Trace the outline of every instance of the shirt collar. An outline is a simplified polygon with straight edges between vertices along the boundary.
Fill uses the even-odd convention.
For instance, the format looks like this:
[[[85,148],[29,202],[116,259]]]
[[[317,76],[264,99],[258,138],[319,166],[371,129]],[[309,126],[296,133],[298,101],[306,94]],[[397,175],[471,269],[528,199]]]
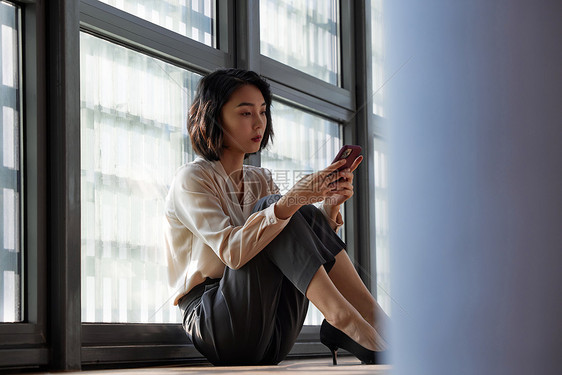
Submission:
[[[231,182],[220,160],[215,161],[211,161],[207,160],[200,156],[198,156],[194,161],[194,162],[202,164],[206,164],[210,166],[217,173],[228,183],[230,184]],[[243,165],[243,178],[246,178],[247,166]]]

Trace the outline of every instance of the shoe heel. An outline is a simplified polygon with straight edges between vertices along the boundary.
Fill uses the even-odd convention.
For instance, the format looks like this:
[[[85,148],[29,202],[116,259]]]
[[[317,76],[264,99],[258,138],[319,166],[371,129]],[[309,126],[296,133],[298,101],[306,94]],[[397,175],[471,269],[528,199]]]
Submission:
[[[335,348],[329,348],[331,352],[333,361],[333,365],[336,366],[337,364],[337,350],[339,349]]]
[[[331,350],[334,365],[337,365],[337,352],[338,348],[345,349],[359,359],[362,363],[369,364],[379,364],[388,363],[386,357],[387,355],[385,351],[375,351],[367,349],[356,342],[344,333],[331,325],[325,320],[322,323],[320,330],[320,341]]]

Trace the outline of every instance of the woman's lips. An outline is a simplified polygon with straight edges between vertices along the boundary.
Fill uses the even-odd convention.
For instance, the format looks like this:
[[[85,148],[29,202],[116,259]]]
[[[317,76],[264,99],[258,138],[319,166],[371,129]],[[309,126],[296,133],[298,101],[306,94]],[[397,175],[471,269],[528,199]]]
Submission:
[[[262,136],[258,136],[253,138],[252,137],[252,141],[256,142],[260,142],[262,138]]]

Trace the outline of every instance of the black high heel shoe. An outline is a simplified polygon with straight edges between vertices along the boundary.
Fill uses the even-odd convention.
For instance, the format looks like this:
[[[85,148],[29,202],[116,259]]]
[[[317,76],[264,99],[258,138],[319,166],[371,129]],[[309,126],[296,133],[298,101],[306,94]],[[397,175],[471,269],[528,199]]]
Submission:
[[[365,364],[387,364],[386,351],[374,351],[367,349],[353,340],[342,331],[334,327],[325,320],[323,320],[320,331],[320,339],[321,343],[328,347],[332,353],[333,365],[337,365],[337,351],[339,347],[346,350],[354,355]]]

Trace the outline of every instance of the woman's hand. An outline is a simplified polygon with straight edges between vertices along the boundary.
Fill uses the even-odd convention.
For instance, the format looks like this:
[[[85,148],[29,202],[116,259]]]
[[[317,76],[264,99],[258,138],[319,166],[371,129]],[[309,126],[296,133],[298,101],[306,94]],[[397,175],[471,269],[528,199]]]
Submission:
[[[362,161],[364,156],[358,156],[354,161],[350,168],[342,170],[339,174],[341,178],[330,185],[333,187],[332,191],[334,194],[330,198],[325,201],[325,206],[340,206],[346,201],[353,196],[354,192],[353,187],[353,181],[354,175],[353,173]]]
[[[340,208],[343,203],[353,196],[354,192],[353,183],[354,174],[353,173],[362,161],[364,156],[358,156],[350,167],[340,172],[341,179],[338,180],[332,183],[333,189],[333,195],[325,200],[324,207],[328,216],[335,221]]]
[[[301,207],[305,205],[315,203],[337,195],[342,192],[334,189],[340,186],[333,184],[342,177],[341,173],[336,170],[345,164],[345,160],[339,160],[322,170],[306,176],[299,180],[275,205],[275,213],[278,218],[283,219],[287,219]]]

